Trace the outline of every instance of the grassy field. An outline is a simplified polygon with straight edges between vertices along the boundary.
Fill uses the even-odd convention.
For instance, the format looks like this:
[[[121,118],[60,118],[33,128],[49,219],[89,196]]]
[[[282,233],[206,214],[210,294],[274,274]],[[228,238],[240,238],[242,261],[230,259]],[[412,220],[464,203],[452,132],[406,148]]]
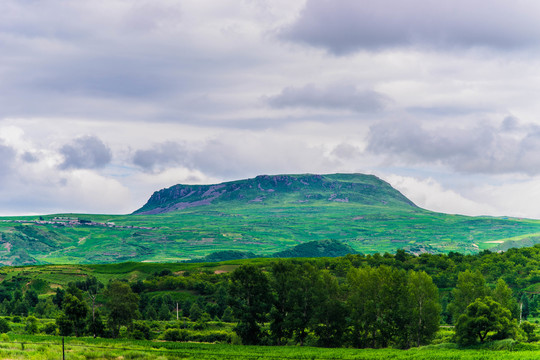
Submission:
[[[374,360],[393,359],[416,360],[424,359],[451,360],[479,360],[490,359],[513,360],[527,360],[537,359],[540,349],[536,344],[528,345],[516,344],[503,341],[491,346],[502,348],[498,351],[491,348],[465,349],[457,349],[453,344],[443,344],[439,346],[429,346],[407,350],[385,349],[331,349],[307,347],[279,347],[247,346],[216,344],[182,343],[147,341],[82,338],[65,338],[65,351],[66,359],[164,359],[317,359],[357,359]],[[62,359],[62,341],[60,337],[46,336],[14,335],[4,336],[0,340],[0,358],[5,359]]]
[[[105,223],[114,223],[115,227],[81,225],[63,226],[32,223],[40,218],[10,218],[0,224],[0,262],[9,265],[49,263],[58,264],[80,264],[134,261],[173,262],[202,257],[218,250],[252,251],[261,256],[267,256],[304,242],[326,239],[338,240],[363,253],[392,252],[400,248],[419,253],[424,251],[447,253],[454,250],[463,253],[473,253],[486,249],[504,248],[506,241],[513,246],[530,246],[540,241],[540,222],[535,220],[482,217],[470,217],[435,213],[416,208],[391,208],[350,204],[323,204],[319,206],[294,204],[289,206],[280,205],[259,207],[244,206],[228,207],[209,206],[164,214],[112,216],[96,215],[68,215],[74,217]],[[55,216],[43,216],[47,221]],[[14,224],[13,220],[26,222]]]

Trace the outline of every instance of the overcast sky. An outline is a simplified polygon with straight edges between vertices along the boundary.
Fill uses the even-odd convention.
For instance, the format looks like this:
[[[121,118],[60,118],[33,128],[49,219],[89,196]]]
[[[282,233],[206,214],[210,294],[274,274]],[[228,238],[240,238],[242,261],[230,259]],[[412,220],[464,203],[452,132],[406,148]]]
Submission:
[[[450,213],[500,215],[540,218],[540,2],[533,0],[459,0],[445,2],[428,0],[105,0],[83,1],[47,0],[1,0],[0,5],[0,215],[40,214],[60,212],[129,213],[141,206],[154,191],[179,183],[204,184],[251,177],[261,174],[358,172],[379,175],[423,208]]]

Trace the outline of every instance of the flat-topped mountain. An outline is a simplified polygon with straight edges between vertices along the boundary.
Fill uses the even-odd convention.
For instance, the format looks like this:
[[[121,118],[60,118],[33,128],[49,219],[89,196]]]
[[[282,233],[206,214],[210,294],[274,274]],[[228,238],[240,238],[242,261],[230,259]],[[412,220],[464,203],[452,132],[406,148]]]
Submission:
[[[384,181],[372,175],[354,174],[341,174],[321,175],[304,174],[300,175],[263,175],[250,179],[228,182],[212,185],[177,185],[155,192],[144,206],[133,214],[158,214],[195,207],[226,202],[235,202],[236,204],[303,203],[329,202],[354,203],[366,205],[382,205],[416,207],[412,202]]]
[[[177,185],[155,192],[144,206],[131,215],[60,214],[36,216],[0,218],[0,264],[11,265],[62,263],[103,263],[133,261],[172,262],[200,259],[237,258],[260,256],[331,256],[352,250],[363,253],[394,252],[399,248],[414,254],[459,252],[470,254],[485,250],[504,250],[510,247],[530,246],[540,242],[540,220],[493,217],[474,217],[436,213],[418,207],[383,180],[371,175],[351,174],[311,175],[294,175],[258,176],[254,178],[211,185]]]

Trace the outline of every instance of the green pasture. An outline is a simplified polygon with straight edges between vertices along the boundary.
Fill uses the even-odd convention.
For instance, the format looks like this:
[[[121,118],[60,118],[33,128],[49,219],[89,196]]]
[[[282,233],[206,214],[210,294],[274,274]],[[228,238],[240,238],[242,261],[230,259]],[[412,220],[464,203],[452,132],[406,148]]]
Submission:
[[[267,256],[305,242],[328,239],[338,240],[365,254],[391,252],[402,249],[415,253],[427,252],[436,253],[460,252],[470,254],[486,249],[504,249],[510,245],[514,247],[531,246],[540,241],[540,221],[533,220],[486,217],[472,217],[435,213],[413,207],[364,205],[356,203],[335,203],[303,204],[285,203],[251,206],[235,203],[224,206],[217,204],[157,215],[111,215],[67,214],[63,215],[104,223],[112,222],[118,227],[89,226],[85,225],[67,226],[24,224],[0,221],[0,262],[9,265],[34,264],[86,264],[128,262],[175,262],[203,257],[213,252],[224,250],[250,251],[262,256]],[[40,217],[27,217],[26,220],[36,220]],[[53,219],[53,215],[41,218]],[[13,220],[22,218],[2,218]]]
[[[494,350],[489,348],[467,349],[457,349],[454,345],[448,344],[403,350],[391,349],[335,349],[303,347],[240,346],[236,345],[188,343],[182,343],[117,339],[69,338],[65,337],[65,353],[66,359],[85,360],[90,359],[241,359],[344,359],[382,360],[390,359],[419,360],[481,360],[490,359],[513,360],[527,360],[538,359],[540,348],[536,345],[524,345],[502,342],[502,350]],[[60,337],[46,336],[14,335],[11,334],[0,339],[0,356],[4,359],[62,359],[62,341]]]

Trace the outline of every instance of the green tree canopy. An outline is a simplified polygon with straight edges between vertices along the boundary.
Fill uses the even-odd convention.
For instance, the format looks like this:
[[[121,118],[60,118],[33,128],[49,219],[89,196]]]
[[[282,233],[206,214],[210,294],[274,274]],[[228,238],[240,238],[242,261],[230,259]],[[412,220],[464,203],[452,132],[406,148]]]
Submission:
[[[418,346],[426,344],[432,339],[439,328],[441,309],[438,290],[429,275],[423,271],[419,272],[410,271],[408,274],[407,289],[410,303],[411,319],[409,327],[412,341]]]
[[[487,338],[490,332],[494,333],[490,338],[497,339],[511,337],[515,332],[517,326],[516,322],[512,320],[512,316],[509,310],[494,300],[490,296],[477,299],[467,307],[465,313],[460,316],[456,324],[455,333],[458,344],[465,346],[474,344],[479,341],[484,342]]]
[[[108,284],[104,294],[106,299],[106,309],[108,310],[107,325],[112,331],[114,337],[118,336],[120,326],[130,326],[133,320],[138,318],[138,308],[139,296],[133,292],[129,284],[119,281],[113,281]]]
[[[86,319],[89,309],[85,301],[69,293],[67,293],[64,298],[63,305],[63,309],[66,319],[71,323],[71,327],[75,333],[76,337],[82,335],[84,331]],[[65,326],[66,329],[69,328]]]
[[[243,343],[248,345],[259,344],[261,337],[261,326],[265,321],[272,302],[270,289],[268,280],[265,275],[258,267],[250,264],[244,264],[231,273],[229,286],[231,305],[235,315],[239,322],[234,331],[239,335]]]
[[[448,306],[448,310],[452,315],[453,321],[456,322],[460,316],[460,315],[464,313],[468,305],[475,301],[478,298],[483,297],[488,295],[488,289],[483,275],[478,271],[473,271],[467,270],[458,274],[458,279],[456,287],[452,290],[453,300]]]

